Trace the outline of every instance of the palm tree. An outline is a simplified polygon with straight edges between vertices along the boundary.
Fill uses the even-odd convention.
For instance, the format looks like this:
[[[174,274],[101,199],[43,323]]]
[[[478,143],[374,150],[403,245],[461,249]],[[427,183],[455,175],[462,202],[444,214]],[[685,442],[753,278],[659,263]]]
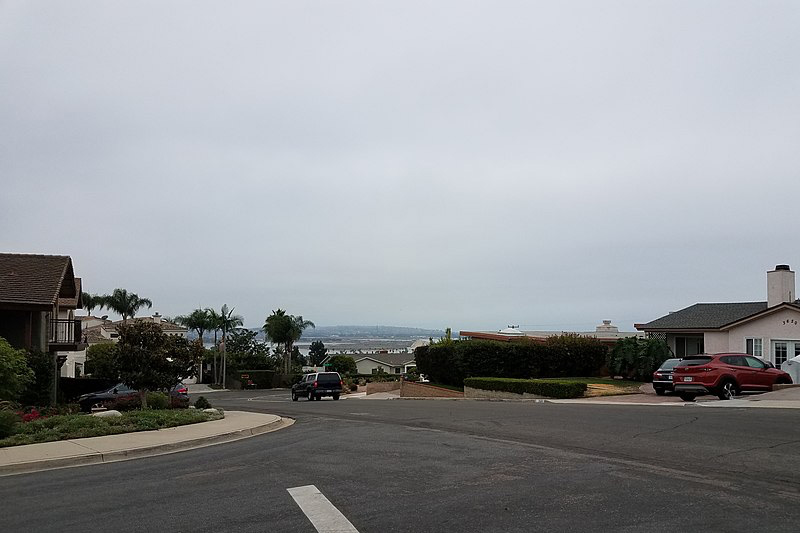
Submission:
[[[128,318],[134,318],[139,309],[143,307],[152,308],[152,301],[147,298],[140,298],[136,293],[128,293],[126,289],[116,288],[111,295],[106,295],[102,297],[104,306],[122,316],[123,322],[126,322]]]
[[[285,311],[281,309],[277,309],[266,319],[263,329],[271,342],[285,345],[283,372],[287,375],[291,373],[291,356],[294,342],[301,338],[303,330],[309,327],[315,327],[313,322],[305,320],[300,316],[287,315]]]
[[[292,335],[291,315],[287,315],[285,311],[280,309],[273,310],[271,315],[266,318],[263,329],[268,339],[273,343],[286,346],[291,341]],[[283,372],[288,375],[286,353],[291,353],[284,350]]]
[[[287,348],[287,373],[291,373],[291,356],[293,352],[293,344],[299,340],[302,336],[303,331],[309,327],[315,328],[315,325],[312,321],[304,320],[302,316],[291,316],[291,338]]]
[[[211,308],[207,308],[205,311],[209,321],[209,331],[213,330],[214,334],[214,348],[212,368],[213,380],[214,384],[219,383],[219,377],[217,369],[217,365],[218,335],[222,318],[220,314],[215,310]]]
[[[222,306],[218,324],[222,334],[221,354],[222,360],[222,384],[224,389],[226,385],[226,358],[225,341],[228,333],[234,329],[243,326],[243,317],[240,315],[233,315],[235,308],[228,309],[227,303]]]
[[[191,312],[190,314],[178,316],[173,319],[174,322],[184,326],[191,330],[196,331],[198,335],[199,341],[202,346],[204,333],[215,326],[215,324],[207,310],[198,308]],[[198,383],[202,382],[202,361],[200,364],[199,379]]]
[[[106,306],[105,296],[95,294],[91,294],[86,292],[82,292],[81,299],[83,306],[87,313],[87,317],[91,315],[92,310],[96,308],[101,309]]]

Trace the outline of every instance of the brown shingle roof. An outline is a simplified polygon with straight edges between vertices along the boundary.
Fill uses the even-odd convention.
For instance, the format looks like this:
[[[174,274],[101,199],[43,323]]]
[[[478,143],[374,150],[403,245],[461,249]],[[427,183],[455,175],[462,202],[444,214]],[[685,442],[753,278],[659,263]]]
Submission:
[[[62,256],[0,253],[0,304],[20,304],[38,306],[49,306],[55,304],[60,292],[62,297],[74,297],[74,277],[70,256]],[[65,279],[68,279],[69,287],[63,287]]]
[[[65,308],[78,309],[82,309],[82,301],[80,297],[82,290],[82,282],[81,278],[76,277],[74,278],[75,290],[75,297],[69,298],[58,298],[59,307]]]

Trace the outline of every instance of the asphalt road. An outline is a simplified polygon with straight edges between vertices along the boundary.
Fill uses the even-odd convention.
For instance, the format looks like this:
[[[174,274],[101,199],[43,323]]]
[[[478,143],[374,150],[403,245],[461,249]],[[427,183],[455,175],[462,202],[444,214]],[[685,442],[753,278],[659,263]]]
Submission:
[[[176,531],[315,532],[314,527],[286,489],[314,484],[359,532],[654,531],[799,531],[800,523],[800,411],[779,409],[722,409],[690,405],[678,407],[575,405],[539,403],[426,400],[335,400],[290,402],[286,391],[209,394],[212,403],[230,409],[258,410],[295,418],[298,422],[288,429],[236,442],[158,457],[0,478],[0,531]]]

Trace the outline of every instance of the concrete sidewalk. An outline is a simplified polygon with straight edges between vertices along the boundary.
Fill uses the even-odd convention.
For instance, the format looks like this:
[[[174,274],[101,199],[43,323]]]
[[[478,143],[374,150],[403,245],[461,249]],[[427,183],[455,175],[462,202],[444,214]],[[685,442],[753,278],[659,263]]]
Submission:
[[[206,384],[187,384],[188,394],[197,395],[208,394],[212,393],[221,392],[225,392],[230,389],[215,389]]]
[[[225,419],[151,431],[146,431],[0,448],[0,476],[5,475],[73,466],[110,462],[175,452],[236,440],[281,429],[294,423],[292,419],[282,418],[275,415],[236,411],[225,411]]]

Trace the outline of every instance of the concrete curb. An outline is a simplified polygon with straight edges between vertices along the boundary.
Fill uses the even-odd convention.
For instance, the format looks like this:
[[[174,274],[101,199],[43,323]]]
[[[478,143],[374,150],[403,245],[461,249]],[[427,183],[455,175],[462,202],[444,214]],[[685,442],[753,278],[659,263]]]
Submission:
[[[65,457],[50,458],[0,465],[0,477],[4,476],[55,469],[121,461],[173,453],[234,441],[282,429],[295,423],[293,419],[276,416],[276,419],[264,424],[236,430],[174,442],[112,451],[106,453],[94,451],[87,447],[87,453]],[[74,439],[67,441],[61,441],[80,445],[80,441],[86,439]]]

